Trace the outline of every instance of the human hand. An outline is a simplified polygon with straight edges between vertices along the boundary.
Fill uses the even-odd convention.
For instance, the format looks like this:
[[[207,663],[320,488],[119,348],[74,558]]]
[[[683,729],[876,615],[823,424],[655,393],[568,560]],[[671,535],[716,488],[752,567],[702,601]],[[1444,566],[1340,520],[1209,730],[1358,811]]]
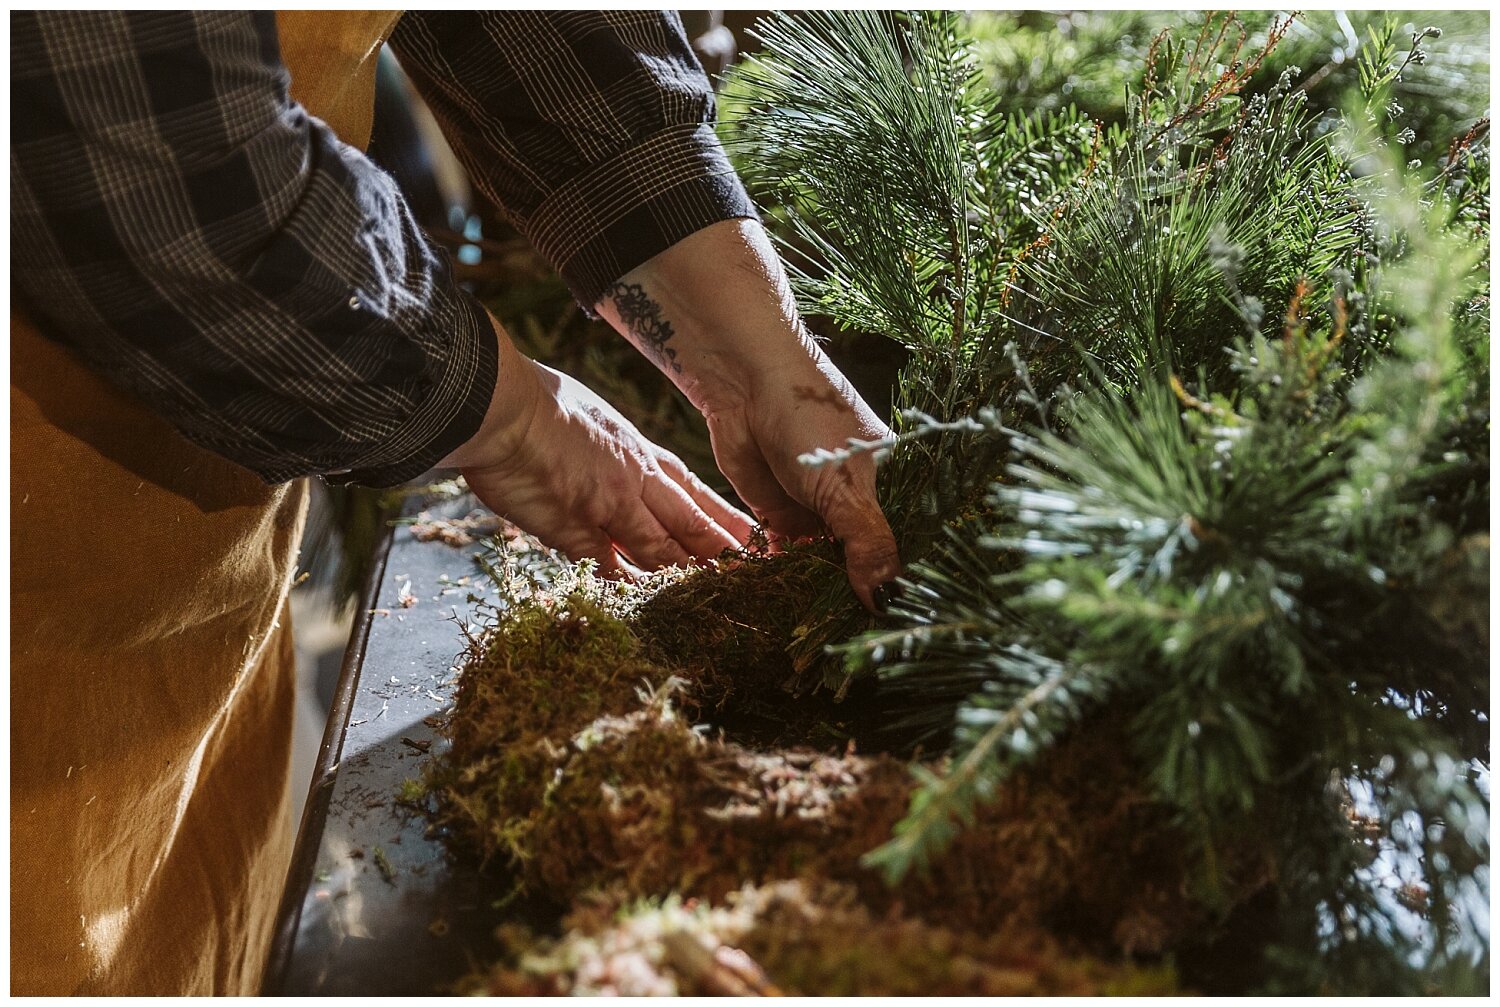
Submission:
[[[575,379],[520,356],[497,324],[501,361],[496,394],[480,432],[443,462],[460,470],[472,491],[491,509],[572,559],[593,558],[606,576],[632,576],[641,571],[713,556],[744,544],[753,527],[749,519],[704,485],[675,456],[648,440],[609,404]]]
[[[707,417],[717,463],[736,491],[775,536],[798,539],[826,529],[843,542],[849,582],[866,608],[880,609],[877,591],[901,571],[897,545],[876,498],[874,458],[859,453],[842,464],[810,468],[799,463],[798,456],[815,450],[844,448],[852,437],[864,440],[888,436],[888,429],[811,338],[799,320],[781,265],[758,223],[736,219],[697,231],[620,279],[596,307],[611,323],[658,363]]]
[[[844,544],[845,564],[850,583],[863,604],[874,610],[883,609],[884,599],[876,593],[901,571],[897,545],[876,498],[875,463],[870,453],[855,454],[840,463],[809,467],[798,460],[815,449],[844,447],[851,439],[872,440],[890,436],[890,431],[816,345],[806,335],[804,355],[791,357],[780,366],[754,375],[743,393],[718,399],[705,412],[716,461],[741,498],[776,537],[801,538],[818,534],[825,528]]]

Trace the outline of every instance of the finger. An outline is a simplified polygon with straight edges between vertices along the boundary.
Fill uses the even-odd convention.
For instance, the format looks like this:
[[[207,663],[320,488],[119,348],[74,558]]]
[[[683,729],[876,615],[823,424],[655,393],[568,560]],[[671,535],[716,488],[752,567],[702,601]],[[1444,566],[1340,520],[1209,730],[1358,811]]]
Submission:
[[[843,542],[848,579],[860,601],[871,611],[879,611],[884,607],[876,603],[874,591],[892,580],[902,571],[897,544],[877,501],[872,478],[867,481],[859,479],[851,472],[843,470],[822,504],[823,516],[834,536]]]
[[[731,432],[718,431],[711,425],[710,432],[715,456],[738,496],[749,506],[770,537],[802,538],[819,534],[820,526],[817,516],[790,496],[753,442],[743,438],[735,438]]]
[[[658,479],[649,479],[643,489],[643,499],[647,507],[672,538],[694,558],[707,559],[715,558],[725,551],[737,549],[740,544],[728,531],[719,525],[701,509],[681,486],[666,477]]]
[[[698,508],[710,519],[733,538],[737,546],[742,546],[747,542],[754,528],[754,522],[745,514],[730,504],[704,483],[674,455],[664,451],[657,456],[662,468],[673,481],[684,490]]]
[[[676,565],[689,565],[691,558],[685,549],[654,515],[641,500],[637,499],[625,505],[605,530],[622,553],[638,566],[647,570]]]
[[[782,543],[818,537],[823,534],[823,524],[813,511],[788,498],[776,507],[756,511],[767,531],[768,541],[775,543]]]
[[[765,463],[758,456],[752,460],[747,460],[730,479],[737,493],[750,507],[766,530],[770,541],[791,540],[816,536],[821,532],[821,522],[814,512],[793,499]]]
[[[620,572],[618,579],[633,581],[644,579],[648,572],[633,564],[616,550],[614,552],[615,562]]]
[[[588,531],[574,529],[572,534],[537,536],[545,541],[556,542],[551,547],[573,562],[592,560],[595,565],[595,575],[609,579],[635,580],[641,573],[622,560],[610,538],[601,528]]]
[[[615,578],[625,575],[612,541],[601,529],[584,530],[576,529],[570,534],[539,536],[543,541],[556,542],[552,546],[569,560],[575,562],[591,559],[595,564],[595,572],[601,576]]]

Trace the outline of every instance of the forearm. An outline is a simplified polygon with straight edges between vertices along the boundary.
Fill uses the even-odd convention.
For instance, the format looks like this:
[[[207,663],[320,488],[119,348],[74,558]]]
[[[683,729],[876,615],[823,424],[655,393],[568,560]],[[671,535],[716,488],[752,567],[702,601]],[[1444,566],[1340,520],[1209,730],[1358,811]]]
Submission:
[[[584,308],[591,308],[616,278],[704,226],[757,213],[714,134],[714,92],[694,56],[677,14],[671,11],[534,11],[494,9],[481,11],[408,11],[399,23],[390,41],[475,183],[558,271]]]
[[[841,465],[811,469],[797,462],[803,454],[888,435],[888,428],[811,338],[798,316],[791,290],[777,256],[757,222],[740,220],[713,224],[683,239],[616,281],[596,309],[663,369],[706,417],[716,459],[738,494],[775,537],[795,538],[829,531],[843,542],[851,584],[866,606],[880,607],[879,588],[899,572],[898,550],[876,500],[874,463],[866,454]]]
[[[504,464],[523,445],[540,409],[555,392],[549,371],[520,353],[498,320],[489,314],[490,330],[482,337],[494,341],[498,362],[496,378],[486,413],[477,431],[466,441],[448,453],[436,466],[443,468],[466,468]]]
[[[784,270],[759,222],[733,219],[704,228],[627,273],[609,289],[595,310],[663,370],[705,416],[740,405],[755,396],[762,385],[812,361],[843,381],[801,322]]]

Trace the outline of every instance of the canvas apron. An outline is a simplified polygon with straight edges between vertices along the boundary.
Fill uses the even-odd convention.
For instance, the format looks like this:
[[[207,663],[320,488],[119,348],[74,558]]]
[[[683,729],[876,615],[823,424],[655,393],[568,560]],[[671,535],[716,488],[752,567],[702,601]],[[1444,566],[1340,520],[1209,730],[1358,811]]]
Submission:
[[[11,414],[11,979],[13,994],[254,993],[259,985],[290,854],[289,769],[295,679],[287,604],[307,502],[304,482],[267,487],[254,474],[185,441],[166,423],[102,380],[13,310]],[[393,12],[294,12],[277,15],[283,54],[293,76],[293,94],[349,141],[364,146],[371,125],[375,55],[398,15]]]

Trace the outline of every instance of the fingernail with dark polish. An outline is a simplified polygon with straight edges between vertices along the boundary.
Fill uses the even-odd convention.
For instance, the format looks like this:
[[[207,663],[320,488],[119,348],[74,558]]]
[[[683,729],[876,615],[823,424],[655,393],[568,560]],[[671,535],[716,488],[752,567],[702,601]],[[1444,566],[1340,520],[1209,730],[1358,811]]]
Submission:
[[[893,584],[886,584],[875,587],[872,592],[872,598],[876,611],[882,615],[887,613]]]

